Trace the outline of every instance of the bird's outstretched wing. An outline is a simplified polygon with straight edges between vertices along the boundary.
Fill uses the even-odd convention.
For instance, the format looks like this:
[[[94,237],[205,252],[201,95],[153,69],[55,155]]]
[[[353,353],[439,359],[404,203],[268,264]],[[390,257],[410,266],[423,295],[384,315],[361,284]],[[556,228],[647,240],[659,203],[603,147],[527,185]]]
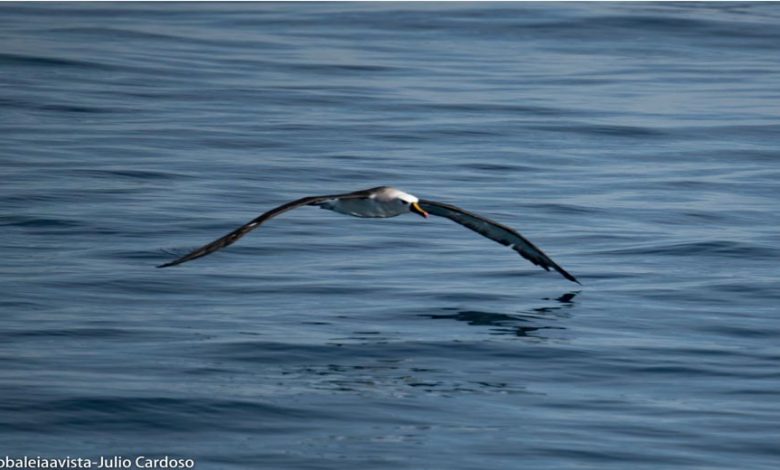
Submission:
[[[304,206],[313,205],[333,199],[354,198],[366,197],[370,190],[365,190],[352,193],[333,195],[304,197],[279,206],[266,212],[222,237],[195,250],[190,253],[170,262],[159,265],[158,268],[173,266],[205,256],[222,248],[229,246],[248,233],[270,219],[283,213]]]
[[[454,205],[421,199],[418,204],[430,214],[447,218],[501,244],[510,247],[526,259],[548,271],[553,268],[568,280],[580,284],[578,280],[556,263],[540,249],[515,230],[484,217],[464,210]]]

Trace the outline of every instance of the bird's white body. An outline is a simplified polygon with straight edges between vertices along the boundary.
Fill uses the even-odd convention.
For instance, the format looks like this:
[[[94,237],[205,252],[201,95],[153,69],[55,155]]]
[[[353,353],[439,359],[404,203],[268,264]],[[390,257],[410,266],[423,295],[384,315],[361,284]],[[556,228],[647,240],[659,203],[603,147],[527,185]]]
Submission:
[[[414,196],[394,188],[385,187],[363,198],[337,198],[323,202],[318,204],[321,208],[331,210],[338,213],[364,218],[389,218],[409,213],[410,204],[418,202],[418,198]]]

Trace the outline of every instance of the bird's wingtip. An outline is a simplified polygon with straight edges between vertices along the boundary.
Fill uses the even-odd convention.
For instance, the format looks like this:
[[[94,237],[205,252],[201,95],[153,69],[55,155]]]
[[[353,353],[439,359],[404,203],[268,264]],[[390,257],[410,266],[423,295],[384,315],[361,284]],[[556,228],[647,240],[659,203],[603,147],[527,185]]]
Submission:
[[[559,273],[565,278],[570,281],[579,284],[577,285],[582,285],[582,283],[571,274],[563,269],[562,267],[559,271]]]

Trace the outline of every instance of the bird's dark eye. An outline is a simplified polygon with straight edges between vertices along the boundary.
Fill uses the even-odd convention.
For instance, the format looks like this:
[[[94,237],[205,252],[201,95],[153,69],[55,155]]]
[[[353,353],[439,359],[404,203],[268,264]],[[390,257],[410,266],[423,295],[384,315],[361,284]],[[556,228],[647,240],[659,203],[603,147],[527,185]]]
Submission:
[[[410,203],[407,201],[403,200],[401,201],[404,205],[408,205]]]

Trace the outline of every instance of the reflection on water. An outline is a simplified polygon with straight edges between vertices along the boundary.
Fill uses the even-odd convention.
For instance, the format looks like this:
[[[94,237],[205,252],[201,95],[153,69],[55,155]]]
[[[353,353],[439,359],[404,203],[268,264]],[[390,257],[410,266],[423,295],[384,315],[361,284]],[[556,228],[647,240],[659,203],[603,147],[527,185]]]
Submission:
[[[465,358],[478,357],[484,343],[494,342],[483,336],[481,341],[462,343],[456,337],[447,337],[447,329],[433,328],[439,331],[439,340],[433,342],[429,339],[419,342],[416,331],[382,330],[357,330],[348,335],[332,338],[327,347],[332,348],[332,353],[320,352],[319,358],[331,357],[319,363],[314,356],[304,365],[299,364],[294,367],[283,367],[279,372],[278,383],[290,391],[297,389],[359,394],[363,396],[383,396],[404,397],[422,394],[448,396],[460,394],[501,394],[528,393],[524,385],[510,382],[504,377],[491,377],[493,371],[485,370],[486,375],[479,377],[461,373]],[[449,307],[438,309],[449,313],[420,314],[416,316],[428,319],[439,320],[449,319],[479,327],[487,327],[489,336],[522,337],[537,339],[551,339],[547,332],[566,329],[564,324],[576,304],[574,300],[580,291],[572,291],[555,298],[542,298],[542,305],[511,313]],[[507,343],[511,354],[526,354],[520,343]],[[423,357],[428,357],[423,366],[420,362]],[[456,360],[457,366],[453,367],[451,360]],[[381,349],[380,358],[374,353]]]
[[[515,313],[503,313],[478,310],[459,310],[452,314],[427,314],[423,316],[433,319],[449,319],[467,323],[470,325],[491,327],[491,334],[499,335],[532,336],[538,338],[544,338],[544,334],[539,334],[539,330],[564,330],[564,326],[548,324],[565,318],[571,313],[567,311],[575,305],[574,299],[581,291],[573,291],[554,299],[546,298],[542,300],[555,302],[559,304],[546,305]],[[452,310],[450,307],[442,310]]]
[[[353,331],[350,335],[332,338],[327,347],[330,351],[322,351],[304,364],[280,368],[275,379],[279,385],[289,392],[300,390],[347,393],[376,397],[406,397],[420,394],[450,396],[461,394],[499,394],[529,393],[523,384],[509,381],[504,377],[491,377],[491,371],[478,378],[461,372],[465,358],[479,357],[479,352],[489,340],[464,343],[449,340],[442,328],[439,341],[433,342],[428,339],[420,343],[414,336],[414,332],[367,330]],[[542,298],[543,305],[512,313],[495,312],[483,310],[445,307],[439,310],[453,313],[416,315],[424,318],[436,320],[453,320],[473,326],[489,328],[489,335],[550,339],[546,332],[565,329],[565,320],[569,318],[579,291],[572,291],[555,298]],[[507,343],[512,354],[527,354],[519,343]],[[453,368],[453,359],[458,365]],[[382,355],[375,355],[381,349]]]
[[[376,361],[365,360],[358,364],[329,364],[304,366],[280,371],[279,382],[293,386],[287,391],[299,390],[350,393],[365,396],[378,396],[407,397],[421,394],[430,395],[452,396],[462,394],[496,394],[526,393],[525,387],[509,383],[505,380],[478,380],[461,374],[456,370],[446,367],[416,367],[410,364],[408,359]]]

